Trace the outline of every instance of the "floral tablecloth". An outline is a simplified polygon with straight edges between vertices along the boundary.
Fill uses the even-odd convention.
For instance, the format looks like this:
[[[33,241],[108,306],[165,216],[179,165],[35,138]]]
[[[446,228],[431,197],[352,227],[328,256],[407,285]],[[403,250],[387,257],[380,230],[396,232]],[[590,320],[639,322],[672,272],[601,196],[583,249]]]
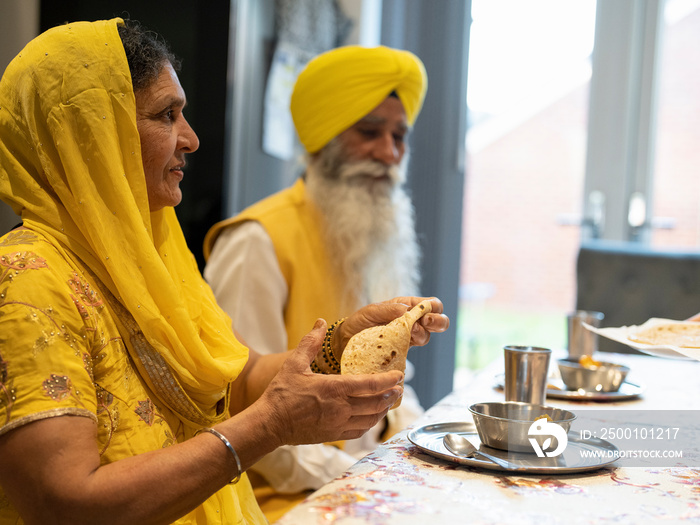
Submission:
[[[466,386],[458,389],[426,412],[416,424],[393,437],[343,475],[312,494],[301,504],[278,521],[278,525],[309,524],[368,524],[377,525],[400,524],[490,524],[517,523],[542,525],[559,524],[584,524],[700,523],[700,463],[686,460],[663,467],[620,467],[617,463],[591,472],[562,475],[526,475],[462,466],[427,454],[406,439],[409,431],[427,424],[470,421],[468,406],[478,401],[503,401],[503,393],[494,387],[496,374],[503,371],[503,363],[494,363]],[[549,399],[548,404],[573,410],[687,410],[689,414],[700,414],[700,362],[627,355],[611,355],[605,359],[631,366],[630,380],[644,385],[645,390],[640,398],[605,403]],[[687,423],[700,438],[700,421],[693,415]]]

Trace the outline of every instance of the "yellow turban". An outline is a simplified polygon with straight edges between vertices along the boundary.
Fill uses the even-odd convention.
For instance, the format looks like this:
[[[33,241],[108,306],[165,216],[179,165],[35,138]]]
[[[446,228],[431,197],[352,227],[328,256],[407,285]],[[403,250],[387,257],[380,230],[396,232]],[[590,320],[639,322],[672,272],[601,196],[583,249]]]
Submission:
[[[410,52],[381,46],[370,48],[355,46],[344,46],[324,53],[311,60],[298,77],[291,98],[291,113],[300,140],[310,154],[322,149],[329,141],[368,114],[393,92],[397,94],[404,107],[409,125],[413,125],[420,111],[427,88],[427,76],[421,60]]]

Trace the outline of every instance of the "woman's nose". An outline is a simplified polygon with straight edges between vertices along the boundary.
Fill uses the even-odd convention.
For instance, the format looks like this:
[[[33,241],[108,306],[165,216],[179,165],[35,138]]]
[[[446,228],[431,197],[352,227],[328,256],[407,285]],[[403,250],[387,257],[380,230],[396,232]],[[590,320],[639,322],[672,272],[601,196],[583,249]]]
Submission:
[[[179,135],[179,149],[184,150],[190,153],[196,151],[199,147],[200,143],[198,137],[191,126],[189,124],[183,117],[183,128]]]

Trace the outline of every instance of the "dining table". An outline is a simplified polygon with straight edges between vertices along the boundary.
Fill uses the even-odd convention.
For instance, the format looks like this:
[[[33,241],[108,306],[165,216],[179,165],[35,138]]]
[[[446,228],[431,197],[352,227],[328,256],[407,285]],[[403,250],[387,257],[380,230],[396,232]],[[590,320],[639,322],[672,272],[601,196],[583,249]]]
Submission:
[[[576,419],[570,430],[569,446],[594,446],[609,454],[606,459],[555,463],[553,468],[505,470],[482,458],[459,459],[443,447],[442,436],[455,430],[479,441],[469,407],[477,403],[504,401],[503,382],[504,360],[497,359],[430,408],[409,427],[391,437],[341,475],[314,492],[277,521],[278,525],[341,524],[401,525],[412,524],[598,524],[700,523],[700,455],[696,447],[700,444],[700,362],[692,359],[674,359],[632,354],[609,354],[595,358],[628,366],[629,373],[619,392],[594,394],[569,391],[557,382],[557,360],[565,355],[553,351],[545,404],[572,412],[582,420],[592,414],[604,431],[603,435],[576,427]],[[627,435],[614,435],[621,422],[640,414],[651,421],[651,428],[633,426],[633,430],[654,433],[654,426],[661,426],[661,438],[649,444],[678,454],[660,459],[634,459],[632,450],[625,450]],[[510,457],[501,451],[500,457]]]

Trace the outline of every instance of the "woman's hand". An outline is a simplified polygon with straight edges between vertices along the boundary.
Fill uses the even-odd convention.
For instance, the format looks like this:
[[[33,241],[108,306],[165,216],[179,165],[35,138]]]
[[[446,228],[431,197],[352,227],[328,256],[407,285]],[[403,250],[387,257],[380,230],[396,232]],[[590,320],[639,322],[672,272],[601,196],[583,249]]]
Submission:
[[[371,304],[362,308],[347,318],[335,331],[332,342],[333,352],[339,359],[350,338],[355,334],[365,329],[373,326],[384,325],[399,317],[411,308],[423,300],[430,299],[432,309],[431,313],[425,315],[417,322],[413,326],[411,337],[411,346],[422,346],[428,343],[431,332],[443,332],[447,330],[450,322],[448,317],[443,314],[443,304],[438,298],[412,297],[398,297],[388,301]]]
[[[382,419],[403,393],[403,389],[399,385],[404,375],[398,371],[362,376],[347,376],[315,374],[311,372],[310,363],[319,351],[327,326],[324,320],[319,320],[312,331],[303,338],[296,350],[291,353],[258,402],[263,406],[263,413],[268,415],[269,439],[279,439],[277,445],[290,444],[306,444],[358,438]]]
[[[231,412],[234,417],[220,426],[238,428],[236,439],[242,436],[240,415],[255,413],[251,419],[259,423],[250,428],[252,457],[248,458],[241,457],[244,463],[251,464],[264,454],[282,445],[311,444],[359,437],[381,420],[404,392],[401,385],[403,374],[398,371],[367,375],[336,375],[314,374],[309,365],[320,351],[328,324],[320,319],[311,332],[303,338],[296,350],[282,354],[259,355],[252,351],[246,368],[232,386],[231,397]],[[348,340],[356,333],[366,328],[389,323],[426,298],[420,297],[399,297],[389,301],[368,305],[347,318],[334,332],[333,348],[338,360]],[[444,332],[449,326],[449,318],[443,314],[443,305],[438,298],[430,298],[432,311],[413,325],[410,344],[417,346],[426,345],[432,332]]]

